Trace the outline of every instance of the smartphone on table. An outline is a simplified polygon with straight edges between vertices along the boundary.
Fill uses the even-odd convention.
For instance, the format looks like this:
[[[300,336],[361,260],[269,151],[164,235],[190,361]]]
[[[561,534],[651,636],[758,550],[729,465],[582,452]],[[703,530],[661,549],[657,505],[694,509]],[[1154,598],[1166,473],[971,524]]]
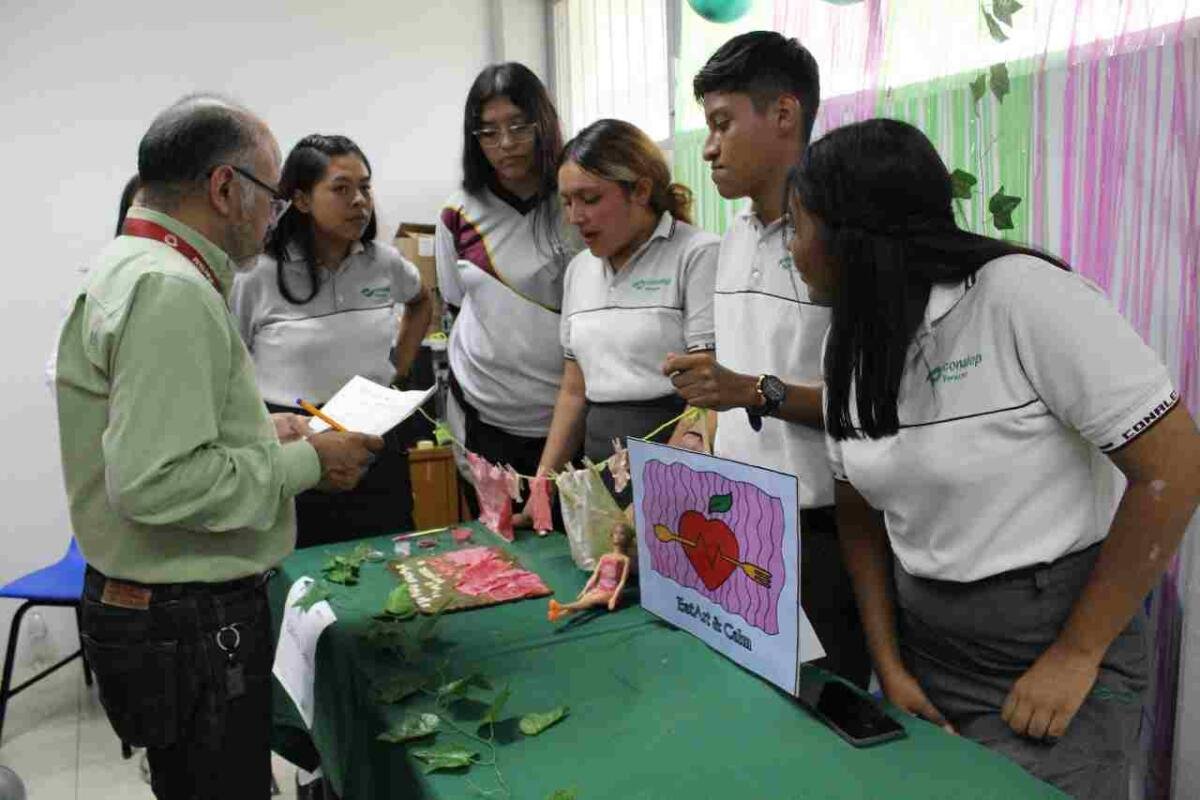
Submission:
[[[850,744],[856,747],[865,747],[904,737],[906,733],[903,726],[887,715],[873,698],[861,694],[839,681],[831,680],[823,683],[815,681],[802,684],[799,699],[801,703]]]

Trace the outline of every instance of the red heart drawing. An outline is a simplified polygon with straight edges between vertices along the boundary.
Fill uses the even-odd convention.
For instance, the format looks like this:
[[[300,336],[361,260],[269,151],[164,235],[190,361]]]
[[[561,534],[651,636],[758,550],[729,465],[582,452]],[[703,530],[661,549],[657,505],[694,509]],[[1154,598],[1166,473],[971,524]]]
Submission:
[[[721,586],[735,570],[739,552],[738,542],[729,527],[722,520],[710,519],[695,511],[687,511],[681,515],[678,525],[680,538],[694,542],[694,546],[683,545],[684,553],[707,589],[711,591]],[[728,562],[722,555],[734,560]]]

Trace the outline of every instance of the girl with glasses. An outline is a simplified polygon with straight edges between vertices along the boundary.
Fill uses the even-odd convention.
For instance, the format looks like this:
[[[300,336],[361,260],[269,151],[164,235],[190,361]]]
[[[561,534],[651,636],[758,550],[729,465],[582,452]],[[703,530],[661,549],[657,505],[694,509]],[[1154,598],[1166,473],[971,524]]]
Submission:
[[[439,289],[454,318],[450,332],[449,357],[451,372],[448,412],[451,429],[469,450],[496,464],[509,463],[521,473],[533,474],[545,443],[561,375],[562,351],[558,337],[565,265],[581,245],[564,229],[557,196],[557,164],[563,143],[557,113],[542,82],[526,67],[516,62],[488,66],[477,76],[467,95],[463,120],[462,186],[443,205],[436,227],[436,257]]]

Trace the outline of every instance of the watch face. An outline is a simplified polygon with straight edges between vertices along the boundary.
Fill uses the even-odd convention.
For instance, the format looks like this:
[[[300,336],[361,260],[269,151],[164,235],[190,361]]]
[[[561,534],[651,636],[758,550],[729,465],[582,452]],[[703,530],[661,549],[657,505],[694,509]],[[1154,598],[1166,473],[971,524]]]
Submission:
[[[768,375],[762,380],[761,390],[764,397],[768,403],[777,405],[783,402],[786,396],[786,385],[780,380],[774,376]]]

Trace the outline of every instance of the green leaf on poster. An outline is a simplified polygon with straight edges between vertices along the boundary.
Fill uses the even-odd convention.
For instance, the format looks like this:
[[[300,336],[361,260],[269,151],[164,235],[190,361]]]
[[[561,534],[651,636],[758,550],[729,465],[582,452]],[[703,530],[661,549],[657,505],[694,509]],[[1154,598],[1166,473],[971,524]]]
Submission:
[[[952,189],[952,197],[967,200],[971,199],[972,195],[972,189],[978,182],[976,177],[970,173],[960,169],[955,169],[951,175]]]
[[[990,67],[989,84],[993,94],[999,102],[1003,102],[1004,96],[1010,93],[1010,82],[1008,70],[1004,63],[999,63]]]
[[[1016,0],[994,0],[992,10],[996,19],[1011,27],[1013,25],[1012,16],[1015,12],[1021,9],[1022,5]]]
[[[1004,32],[994,17],[985,10],[981,5],[980,10],[984,17],[991,37],[998,43],[1002,43],[1009,38]]]
[[[709,499],[708,510],[711,513],[721,513],[728,512],[732,507],[732,494],[722,494],[720,495],[714,495]]]
[[[970,84],[970,88],[973,100],[977,107],[978,101],[982,99],[986,93],[987,89],[987,74],[981,72],[976,79]]]
[[[400,723],[394,726],[388,731],[377,736],[377,740],[392,743],[399,743],[427,737],[437,732],[440,724],[440,718],[434,713],[422,713],[420,714],[407,714]]]
[[[525,714],[519,721],[519,728],[524,735],[531,736],[536,736],[565,717],[569,711],[566,705],[556,707],[546,712]]]

